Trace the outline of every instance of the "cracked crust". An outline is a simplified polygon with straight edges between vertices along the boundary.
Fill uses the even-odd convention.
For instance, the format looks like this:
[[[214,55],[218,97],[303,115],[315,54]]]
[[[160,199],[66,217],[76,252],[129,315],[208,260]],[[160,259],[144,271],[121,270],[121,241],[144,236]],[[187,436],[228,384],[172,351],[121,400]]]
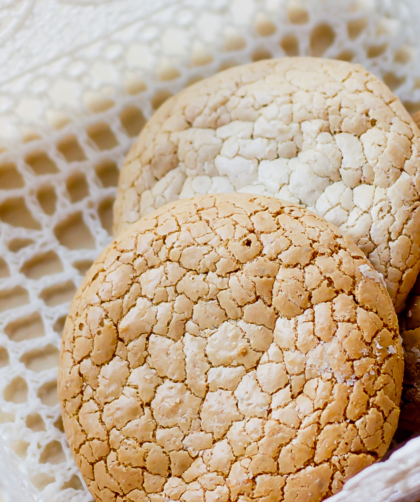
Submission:
[[[299,206],[272,198],[243,194],[203,196],[172,203],[152,213],[119,234],[92,266],[72,303],[64,331],[58,381],[65,430],[77,463],[95,500],[106,502],[232,501],[317,502],[340,489],[344,481],[383,456],[397,426],[403,371],[403,358],[395,310],[381,278],[357,246],[335,226]]]
[[[338,226],[358,244],[378,272],[383,274],[394,305],[399,313],[419,271],[420,243],[419,172],[419,130],[400,102],[383,83],[359,65],[316,58],[285,58],[260,62],[231,69],[196,84],[166,102],[149,121],[129,153],[122,169],[114,212],[115,234],[139,218],[170,201],[206,193],[247,192],[271,196],[301,204]]]

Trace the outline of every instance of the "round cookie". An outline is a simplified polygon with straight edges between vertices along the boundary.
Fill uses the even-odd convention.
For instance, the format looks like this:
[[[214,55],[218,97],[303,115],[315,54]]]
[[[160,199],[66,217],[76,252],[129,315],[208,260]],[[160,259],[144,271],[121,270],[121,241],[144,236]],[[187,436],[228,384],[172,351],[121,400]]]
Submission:
[[[385,84],[359,65],[317,58],[285,58],[265,61],[230,69],[198,83],[167,101],[150,120],[129,153],[122,169],[114,214],[115,234],[149,212],[171,201],[206,193],[246,192],[272,196],[303,205],[340,227],[362,249],[377,271],[383,274],[397,312],[401,311],[405,298],[413,285],[419,269],[420,244],[419,173],[419,131],[406,110]]]
[[[395,311],[382,279],[352,240],[333,225],[297,205],[267,197],[244,194],[218,194],[174,202],[145,217],[120,234],[97,259],[73,300],[64,330],[58,384],[64,426],[73,454],[90,490],[98,502],[242,501],[317,502],[340,489],[344,481],[383,456],[397,427],[403,368],[403,359]]]

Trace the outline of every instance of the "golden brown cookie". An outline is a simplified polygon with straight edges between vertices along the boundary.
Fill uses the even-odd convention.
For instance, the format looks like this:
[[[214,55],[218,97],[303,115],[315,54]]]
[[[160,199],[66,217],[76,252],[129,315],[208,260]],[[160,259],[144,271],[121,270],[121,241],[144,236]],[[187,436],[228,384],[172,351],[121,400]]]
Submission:
[[[340,227],[365,253],[377,271],[383,274],[390,294],[399,313],[419,271],[420,234],[419,181],[420,177],[419,132],[408,113],[386,85],[359,65],[317,58],[284,58],[235,67],[196,84],[166,102],[149,121],[128,155],[122,169],[115,209],[115,234],[149,212],[171,201],[206,193],[246,192],[276,197],[303,205]]]
[[[94,263],[73,301],[64,331],[58,382],[65,431],[77,463],[95,500],[119,502],[259,501],[316,502],[339,490],[345,480],[384,456],[397,425],[402,381],[403,361],[396,314],[383,282],[359,248],[335,226],[299,206],[272,198],[242,194],[203,196],[166,205],[134,224],[118,236]]]

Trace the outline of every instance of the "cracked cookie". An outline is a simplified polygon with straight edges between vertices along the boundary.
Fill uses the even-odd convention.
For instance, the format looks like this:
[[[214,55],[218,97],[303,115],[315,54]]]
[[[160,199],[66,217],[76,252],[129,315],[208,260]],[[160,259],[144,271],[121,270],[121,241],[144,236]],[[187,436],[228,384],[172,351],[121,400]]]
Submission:
[[[401,311],[405,298],[413,285],[419,269],[420,245],[419,172],[419,131],[408,113],[386,85],[359,65],[316,58],[285,58],[260,62],[230,69],[198,83],[167,101],[154,115],[145,127],[129,153],[122,169],[114,214],[115,234],[139,218],[170,201],[207,193],[246,192],[271,196],[303,205],[333,223],[350,236],[364,252],[378,272],[383,275],[397,311]]]
[[[92,266],[72,303],[64,329],[58,383],[64,426],[75,460],[97,502],[189,502],[270,501],[317,502],[340,489],[346,480],[384,455],[397,426],[403,371],[403,357],[395,311],[382,279],[356,245],[336,227],[302,207],[270,197],[247,194],[217,194],[173,202],[148,215],[118,235]]]

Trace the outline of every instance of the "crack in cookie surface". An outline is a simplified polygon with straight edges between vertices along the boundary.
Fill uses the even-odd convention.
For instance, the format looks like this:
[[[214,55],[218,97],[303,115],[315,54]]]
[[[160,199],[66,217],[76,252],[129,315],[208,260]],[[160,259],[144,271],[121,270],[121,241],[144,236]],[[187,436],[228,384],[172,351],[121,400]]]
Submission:
[[[396,314],[382,280],[356,245],[336,227],[301,207],[262,196],[233,194],[204,196],[170,204],[150,214],[120,234],[95,262],[73,301],[65,327],[59,374],[59,389],[64,425],[75,459],[92,493],[98,501],[185,501],[319,501],[340,489],[345,480],[384,456],[397,425],[403,368]]]
[[[207,193],[246,192],[275,197],[304,205],[338,226],[354,240],[385,279],[390,294],[399,312],[418,274],[420,253],[419,160],[419,131],[404,107],[385,85],[359,65],[313,58],[287,58],[261,62],[229,70],[197,84],[171,99],[151,118],[128,155],[122,169],[115,209],[115,233],[157,208],[171,201]]]

